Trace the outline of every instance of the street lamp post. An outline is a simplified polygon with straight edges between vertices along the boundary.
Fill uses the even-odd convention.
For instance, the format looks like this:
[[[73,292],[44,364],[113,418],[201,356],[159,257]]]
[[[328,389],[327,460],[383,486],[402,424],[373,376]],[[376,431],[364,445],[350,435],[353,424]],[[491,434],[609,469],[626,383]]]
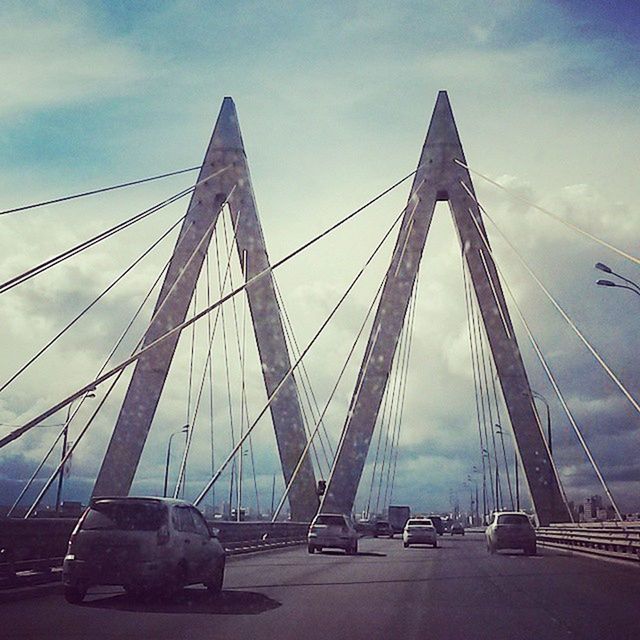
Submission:
[[[595,268],[606,273],[617,277],[627,284],[626,285],[618,283],[614,281],[605,279],[600,279],[596,281],[596,284],[601,286],[619,288],[627,289],[640,296],[640,285],[633,281],[615,272],[608,266],[600,262],[595,264]]]
[[[550,503],[551,513],[553,517],[555,507],[554,502],[554,493],[553,489],[554,485],[553,480],[553,452],[552,433],[551,426],[550,407],[548,402],[544,396],[538,392],[532,390],[531,393],[532,397],[541,400],[544,404],[546,408],[547,424],[547,443],[550,457],[549,480]]]
[[[168,478],[170,462],[171,450],[171,446],[172,440],[174,436],[183,433],[187,433],[190,425],[184,425],[184,426],[170,434],[168,442],[166,457],[164,480],[163,497],[167,497],[168,483]]]
[[[64,461],[68,446],[68,432],[71,419],[71,410],[73,405],[72,401],[67,407],[67,411],[63,431],[63,437],[61,455],[61,462]],[[56,514],[58,514],[61,508],[62,493],[65,468],[69,464],[67,461],[67,465],[61,467],[58,477],[58,482],[56,494],[55,507]],[[95,393],[89,391],[82,397],[81,402],[86,398],[91,398],[95,397]]]

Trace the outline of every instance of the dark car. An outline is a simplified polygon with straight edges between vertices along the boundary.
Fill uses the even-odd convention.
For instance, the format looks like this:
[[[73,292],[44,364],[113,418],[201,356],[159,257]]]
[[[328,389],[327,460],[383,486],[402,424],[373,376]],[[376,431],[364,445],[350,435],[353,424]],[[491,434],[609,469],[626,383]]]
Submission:
[[[463,535],[466,533],[462,524],[458,522],[455,522],[451,524],[450,531],[451,535]]]
[[[222,588],[225,564],[225,551],[215,535],[209,528],[201,513],[192,505],[184,501],[164,498],[116,497],[93,499],[72,533],[63,565],[63,582],[65,599],[72,604],[83,601],[88,588],[97,585],[115,585],[124,587],[129,594],[136,596],[148,592],[174,592],[189,584],[202,583],[213,593],[219,593]]]
[[[374,526],[373,533],[373,537],[385,536],[390,538],[394,538],[394,533],[388,521],[377,521]]]
[[[428,517],[431,521],[436,530],[438,535],[443,535],[445,531],[444,523],[441,516],[437,515],[429,515]]]

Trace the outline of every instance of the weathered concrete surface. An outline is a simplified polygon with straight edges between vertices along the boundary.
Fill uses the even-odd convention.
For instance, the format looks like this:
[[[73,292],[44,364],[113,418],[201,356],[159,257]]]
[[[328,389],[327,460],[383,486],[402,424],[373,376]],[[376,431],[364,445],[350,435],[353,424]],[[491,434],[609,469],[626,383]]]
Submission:
[[[247,279],[270,266],[258,216],[235,106],[231,98],[225,98],[197,181],[206,181],[197,187],[192,197],[154,313],[144,341],[144,347],[184,321],[222,203],[228,198],[233,220],[237,222],[237,245],[242,264],[247,263]],[[177,334],[165,340],[138,360],[105,457],[94,488],[93,495],[127,495],[130,488],[179,338]],[[268,396],[272,394],[291,366],[272,278],[270,273],[250,286],[247,291]],[[290,377],[285,383],[272,404],[271,409],[285,480],[289,480],[307,442],[294,378]],[[307,460],[300,471],[289,496],[293,520],[309,520],[317,510],[318,499],[315,492],[315,479],[311,462]],[[180,275],[179,286],[173,286]]]
[[[384,392],[388,379],[436,203],[440,200],[448,200],[470,273],[496,366],[527,482],[540,523],[570,520],[555,475],[550,470],[550,457],[532,404],[529,384],[494,263],[471,217],[473,215],[486,238],[480,211],[471,196],[461,187],[461,181],[473,192],[470,174],[454,160],[466,163],[447,94],[443,90],[438,96],[398,237],[352,399],[343,437],[321,507],[322,511],[351,513]]]

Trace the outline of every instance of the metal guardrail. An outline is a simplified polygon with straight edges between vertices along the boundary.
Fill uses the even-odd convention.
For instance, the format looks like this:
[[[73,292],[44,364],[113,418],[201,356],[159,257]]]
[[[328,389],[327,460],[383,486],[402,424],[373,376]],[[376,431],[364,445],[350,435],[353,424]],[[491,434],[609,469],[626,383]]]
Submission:
[[[541,545],[588,553],[598,556],[626,560],[632,562],[640,562],[640,522],[602,522],[600,523],[586,523],[566,525],[552,525],[548,527],[541,527],[537,529],[537,540]]]
[[[62,564],[70,535],[77,522],[77,518],[55,518],[9,519],[0,519],[0,584],[15,584],[20,573],[35,572],[45,575]],[[308,523],[285,522],[233,522],[215,520],[208,523],[219,531],[219,539],[227,551],[231,555],[292,545],[306,541]]]

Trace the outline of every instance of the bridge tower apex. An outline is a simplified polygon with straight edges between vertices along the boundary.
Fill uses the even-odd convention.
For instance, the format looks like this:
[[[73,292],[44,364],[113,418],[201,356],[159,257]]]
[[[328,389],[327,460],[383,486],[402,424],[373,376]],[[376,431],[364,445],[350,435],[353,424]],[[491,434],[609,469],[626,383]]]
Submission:
[[[447,92],[442,90],[438,94],[403,218],[352,397],[341,440],[321,504],[321,511],[351,514],[378,415],[419,268],[436,202],[443,200],[448,201],[487,336],[515,437],[515,442],[538,519],[541,524],[569,521],[570,517],[534,407],[530,387],[496,268],[490,250],[481,212],[476,202],[470,174],[464,166],[466,162]]]
[[[236,108],[231,97],[224,97],[189,206],[142,346],[146,346],[183,322],[186,316],[215,226],[223,207],[227,204],[236,232],[236,247],[245,282],[268,270],[270,265],[253,191]],[[291,366],[280,309],[272,275],[268,273],[245,288],[268,398],[272,398],[270,407],[285,484],[289,483],[307,443],[302,412],[295,380],[289,373]],[[179,332],[160,343],[138,359],[93,490],[93,495],[128,495],[179,339]],[[318,509],[318,499],[312,462],[307,457],[296,477],[289,494],[292,520],[310,520]],[[186,460],[186,453],[182,460],[176,496],[180,489],[180,480]]]

